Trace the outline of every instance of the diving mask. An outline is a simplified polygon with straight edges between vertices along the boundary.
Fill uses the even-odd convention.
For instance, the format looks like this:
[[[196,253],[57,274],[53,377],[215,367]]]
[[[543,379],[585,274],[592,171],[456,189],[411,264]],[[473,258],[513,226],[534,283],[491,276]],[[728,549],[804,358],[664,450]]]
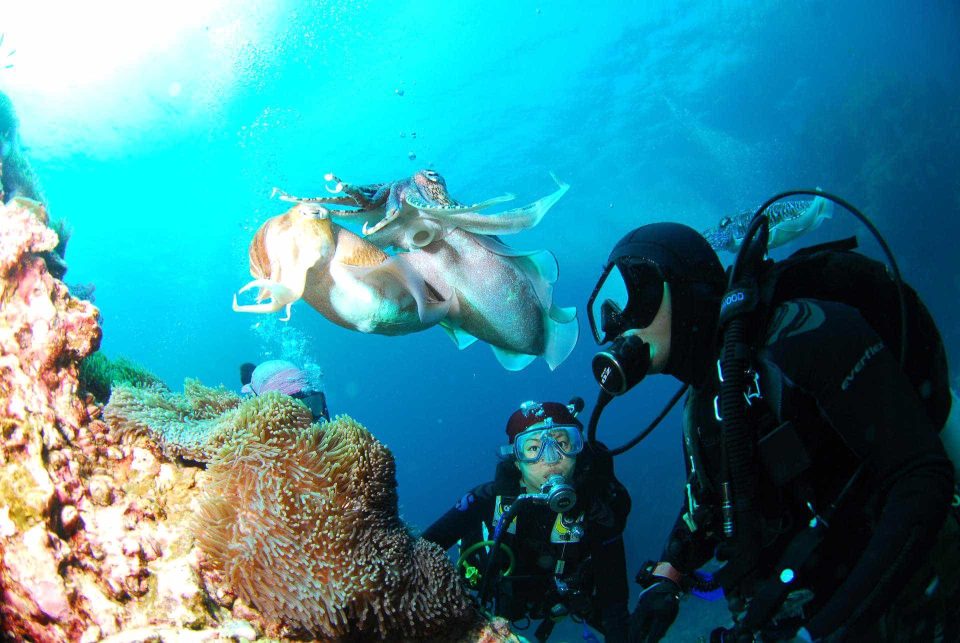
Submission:
[[[659,268],[649,261],[634,258],[614,261],[607,265],[587,303],[588,320],[596,342],[602,344],[612,341],[631,328],[645,328],[651,324],[662,304],[665,280]]]
[[[542,461],[548,463],[559,462],[563,456],[571,457],[580,453],[583,448],[583,440],[579,427],[566,425],[554,425],[548,417],[543,424],[517,435],[513,445],[513,455],[518,462],[533,463]]]

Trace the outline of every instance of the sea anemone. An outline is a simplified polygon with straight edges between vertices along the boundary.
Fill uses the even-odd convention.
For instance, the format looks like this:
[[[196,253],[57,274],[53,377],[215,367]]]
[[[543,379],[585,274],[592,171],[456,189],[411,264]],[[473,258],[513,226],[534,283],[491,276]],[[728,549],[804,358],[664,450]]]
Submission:
[[[134,386],[129,384],[119,384],[113,387],[109,402],[104,409],[104,418],[120,436],[143,435],[159,446],[169,458],[181,457],[206,463],[217,446],[221,434],[232,427],[235,421],[231,414],[240,404],[240,397],[223,387],[213,388],[203,386],[198,380],[186,379],[183,394],[172,393],[161,385]],[[299,405],[309,421],[309,412],[303,405]]]
[[[246,401],[236,415],[235,430],[226,432],[221,446],[208,466],[209,482],[205,485],[194,524],[197,540],[208,564],[220,571],[234,590],[272,620],[313,636],[339,639],[351,636],[421,639],[465,631],[477,619],[449,561],[439,547],[411,537],[398,515],[394,458],[387,448],[358,423],[343,415],[324,425],[310,424],[295,401],[276,393]]]

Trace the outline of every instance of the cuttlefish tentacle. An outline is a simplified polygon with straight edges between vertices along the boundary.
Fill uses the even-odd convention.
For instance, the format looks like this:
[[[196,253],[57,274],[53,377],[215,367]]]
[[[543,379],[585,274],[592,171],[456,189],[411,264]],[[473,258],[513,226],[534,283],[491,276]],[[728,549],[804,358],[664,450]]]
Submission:
[[[299,298],[286,286],[268,279],[256,279],[243,286],[233,297],[232,309],[236,312],[255,313],[273,313],[285,308],[285,315],[280,321],[289,321],[291,313],[292,304]],[[269,292],[271,301],[254,304],[242,305],[238,304],[237,295],[256,287]]]
[[[308,198],[292,195],[276,187],[274,187],[271,193],[271,198],[276,197],[283,201],[294,203],[311,204],[322,205],[320,204],[341,205],[359,207],[356,199],[353,195],[348,195],[333,197],[326,197]]]

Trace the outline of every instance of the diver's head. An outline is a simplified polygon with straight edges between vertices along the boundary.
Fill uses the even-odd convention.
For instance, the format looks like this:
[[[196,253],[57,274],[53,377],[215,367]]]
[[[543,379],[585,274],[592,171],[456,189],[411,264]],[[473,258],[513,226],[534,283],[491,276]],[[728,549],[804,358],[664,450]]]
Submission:
[[[576,457],[583,449],[582,425],[576,417],[580,409],[574,401],[570,403],[526,401],[509,418],[506,427],[509,444],[501,448],[501,454],[505,457],[512,458],[521,475],[521,482],[528,493],[536,493],[551,476],[560,475],[567,481],[571,479],[576,462]]]
[[[615,395],[625,392],[649,373],[669,373],[688,384],[700,384],[713,358],[714,340],[720,300],[725,288],[724,270],[716,254],[705,239],[692,228],[677,223],[656,223],[637,228],[620,240],[611,252],[605,269],[588,303],[589,321],[598,344],[613,343],[594,358],[594,372],[604,389]]]
[[[241,385],[247,385],[251,383],[253,373],[256,367],[254,363],[247,362],[240,365],[240,379]]]

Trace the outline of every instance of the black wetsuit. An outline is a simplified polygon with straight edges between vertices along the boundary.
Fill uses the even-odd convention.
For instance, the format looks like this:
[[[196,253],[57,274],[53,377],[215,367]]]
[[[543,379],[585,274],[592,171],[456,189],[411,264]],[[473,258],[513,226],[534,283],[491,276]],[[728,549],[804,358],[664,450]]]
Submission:
[[[585,450],[579,457],[573,478],[578,497],[577,505],[558,520],[558,514],[543,505],[526,506],[518,512],[514,533],[506,532],[502,540],[514,552],[516,563],[513,572],[499,581],[494,589],[496,612],[512,621],[544,619],[557,604],[602,631],[608,641],[626,641],[628,586],[622,533],[630,508],[630,499],[625,488],[611,475],[601,474],[589,464],[592,456]],[[498,466],[496,479],[473,489],[423,533],[423,537],[448,549],[460,540],[462,550],[486,538],[493,540],[497,497],[506,508],[521,491],[519,473],[513,462],[503,462]],[[569,588],[569,592],[560,594],[555,577]],[[483,572],[487,564],[484,559],[471,561]],[[502,569],[508,559],[505,555],[498,558]],[[577,537],[573,526],[582,528],[582,536]]]
[[[839,303],[795,299],[779,306],[772,316],[764,347],[759,352],[757,364],[762,401],[749,406],[748,416],[762,442],[757,453],[757,504],[762,521],[761,544],[751,570],[725,587],[727,596],[751,597],[759,583],[780,572],[778,562],[791,539],[834,501],[859,467],[865,465],[812,557],[796,573],[795,587],[813,590],[814,598],[804,608],[802,623],[816,640],[829,635],[845,640],[869,640],[868,628],[893,604],[899,592],[924,563],[940,532],[950,504],[954,474],[936,429],[926,415],[917,392],[900,369],[897,359],[855,309]],[[700,506],[693,513],[687,497],[661,559],[688,574],[713,558],[722,539],[719,483],[722,468],[720,426],[713,411],[718,379],[712,374],[707,384],[693,389],[686,403],[684,419],[685,454],[692,496]],[[764,438],[788,420],[793,422],[792,437],[768,452]],[[697,518],[694,528],[684,516]]]

